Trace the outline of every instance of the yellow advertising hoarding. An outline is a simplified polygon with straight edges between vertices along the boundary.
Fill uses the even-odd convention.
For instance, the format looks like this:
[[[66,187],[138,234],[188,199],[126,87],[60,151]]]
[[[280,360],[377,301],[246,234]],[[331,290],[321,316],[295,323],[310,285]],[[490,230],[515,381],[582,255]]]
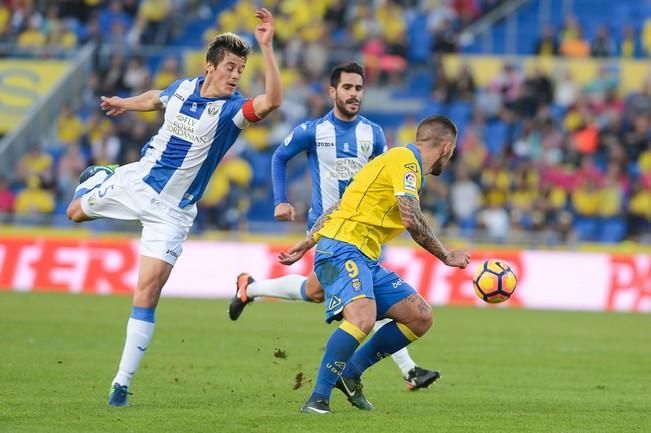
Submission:
[[[6,60],[0,60],[0,134],[5,134],[9,132],[20,123],[22,119],[37,102],[41,98],[62,78],[69,65],[68,61],[44,60]]]

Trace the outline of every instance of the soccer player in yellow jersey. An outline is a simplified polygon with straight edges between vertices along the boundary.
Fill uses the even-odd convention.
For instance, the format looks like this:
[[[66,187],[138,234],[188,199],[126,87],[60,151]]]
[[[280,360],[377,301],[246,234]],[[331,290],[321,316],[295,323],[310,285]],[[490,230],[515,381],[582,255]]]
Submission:
[[[368,163],[357,173],[344,193],[340,202],[324,213],[311,230],[306,239],[278,257],[280,262],[287,265],[294,263],[316,244],[315,272],[325,291],[326,321],[342,320],[342,324],[332,334],[326,346],[313,393],[302,408],[301,412],[325,414],[330,412],[329,401],[332,389],[337,386],[353,405],[364,410],[371,410],[373,406],[362,393],[361,375],[367,369],[385,357],[403,348],[426,333],[432,323],[431,306],[407,283],[396,274],[385,269],[378,263],[382,245],[406,229],[417,243],[448,266],[464,268],[469,264],[470,254],[463,250],[448,251],[435,236],[420,209],[419,194],[426,174],[440,175],[454,152],[458,129],[447,117],[431,116],[418,123],[415,144],[392,149]],[[360,346],[373,327],[375,320],[388,317],[394,320],[379,329],[364,345]]]

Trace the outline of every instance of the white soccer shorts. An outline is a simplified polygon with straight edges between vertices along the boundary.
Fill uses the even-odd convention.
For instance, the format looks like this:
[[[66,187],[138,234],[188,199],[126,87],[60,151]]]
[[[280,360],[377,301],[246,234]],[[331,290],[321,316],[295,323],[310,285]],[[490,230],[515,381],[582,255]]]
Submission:
[[[125,220],[139,220],[143,226],[140,249],[141,255],[160,259],[174,266],[182,251],[182,244],[186,239],[197,213],[196,205],[192,205],[183,209],[161,199],[157,193],[142,180],[145,171],[140,162],[135,162],[120,167],[98,187],[81,197],[81,208],[86,215],[91,218],[105,218]]]

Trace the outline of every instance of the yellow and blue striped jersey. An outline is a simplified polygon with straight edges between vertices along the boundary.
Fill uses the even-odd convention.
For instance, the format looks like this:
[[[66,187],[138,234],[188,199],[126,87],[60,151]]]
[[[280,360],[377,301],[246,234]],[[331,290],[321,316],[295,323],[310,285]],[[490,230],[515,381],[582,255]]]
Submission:
[[[400,234],[405,228],[402,223],[396,196],[411,196],[418,200],[423,181],[422,163],[419,150],[413,144],[406,147],[393,148],[369,162],[357,173],[343,195],[340,204],[316,235],[317,239],[322,236],[351,244],[359,248],[361,252],[371,259],[378,260],[384,243]]]

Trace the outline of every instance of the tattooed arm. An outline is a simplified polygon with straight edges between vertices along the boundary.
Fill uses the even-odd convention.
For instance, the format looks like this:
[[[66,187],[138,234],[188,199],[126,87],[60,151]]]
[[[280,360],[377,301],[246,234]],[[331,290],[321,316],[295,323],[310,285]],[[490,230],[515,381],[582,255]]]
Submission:
[[[400,215],[403,224],[414,240],[417,243],[448,266],[465,268],[469,261],[470,256],[466,251],[458,250],[448,251],[433,233],[420,208],[420,204],[418,200],[412,197],[406,196],[397,196]]]
[[[321,214],[321,215],[317,220],[306,237],[314,240],[314,235],[323,227],[325,223],[333,212],[338,209],[341,200],[339,200]]]
[[[307,251],[311,249],[316,243],[315,235],[324,225],[331,215],[339,206],[340,201],[338,201],[325,211],[322,214],[317,220],[305,239],[297,244],[286,252],[280,252],[278,258],[279,258],[279,262],[285,265],[290,265],[301,259]]]

